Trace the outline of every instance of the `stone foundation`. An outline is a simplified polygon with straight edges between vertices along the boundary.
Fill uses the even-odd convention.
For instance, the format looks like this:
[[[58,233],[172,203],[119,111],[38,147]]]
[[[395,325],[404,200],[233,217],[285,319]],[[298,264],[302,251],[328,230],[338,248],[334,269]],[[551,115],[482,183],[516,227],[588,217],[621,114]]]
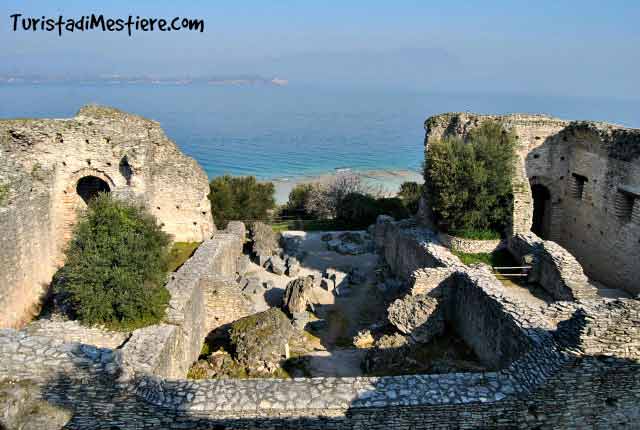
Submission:
[[[478,373],[345,378],[299,378],[291,380],[183,380],[188,365],[195,359],[206,331],[236,316],[223,303],[238,309],[238,317],[245,313],[240,293],[234,293],[231,281],[241,242],[237,234],[222,233],[205,242],[170,281],[171,303],[165,323],[135,331],[120,348],[98,348],[47,337],[42,328],[36,336],[13,330],[0,331],[0,381],[12,379],[31,381],[45,401],[74,412],[66,428],[83,429],[96,424],[126,428],[218,428],[349,429],[366,427],[374,429],[521,428],[632,428],[640,417],[637,406],[640,395],[640,302],[633,300],[608,301],[601,299],[556,302],[545,308],[535,309],[506,297],[503,286],[487,269],[462,266],[443,246],[426,240],[428,232],[406,223],[396,223],[384,218],[376,228],[376,236],[389,238],[391,247],[401,243],[428,254],[418,257],[432,266],[412,271],[409,294],[437,296],[448,319],[485,364],[498,370]],[[395,266],[404,271],[416,264],[417,256],[410,252],[393,260]],[[217,302],[212,291],[224,292],[222,301]]]
[[[438,238],[441,243],[448,248],[455,251],[472,254],[483,253],[491,253],[505,247],[506,245],[506,241],[500,239],[492,240],[480,240],[468,239],[449,235],[443,232],[438,232]]]

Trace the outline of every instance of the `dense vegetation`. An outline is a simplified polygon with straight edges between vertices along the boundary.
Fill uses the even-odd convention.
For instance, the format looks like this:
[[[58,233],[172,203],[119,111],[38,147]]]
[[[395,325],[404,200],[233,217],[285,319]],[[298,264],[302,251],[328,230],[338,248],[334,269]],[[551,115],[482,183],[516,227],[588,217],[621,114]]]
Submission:
[[[103,324],[116,329],[131,329],[155,323],[163,317],[170,293],[164,288],[169,238],[158,226],[155,219],[141,207],[111,198],[109,194],[100,194],[89,202],[89,206],[76,226],[73,237],[66,252],[66,263],[54,277],[54,289],[57,299],[71,314],[87,324]]]
[[[329,230],[362,229],[375,222],[378,216],[384,214],[392,216],[397,219],[407,218],[417,209],[417,204],[421,191],[421,186],[416,183],[407,182],[402,185],[399,197],[381,197],[382,191],[370,186],[362,181],[360,176],[350,173],[338,175],[332,182],[325,184],[297,184],[290,193],[288,201],[281,213],[286,222],[278,224],[275,228],[282,229]]]
[[[294,186],[294,188],[289,192],[288,201],[281,211],[281,217],[293,217],[303,219],[307,219],[312,218],[312,214],[309,211],[309,204],[311,196],[314,191],[314,185],[309,183],[301,183]]]
[[[374,223],[379,215],[389,215],[397,219],[407,218],[409,214],[401,199],[397,198],[376,198],[370,195],[356,193],[352,193],[345,196],[339,203],[336,209],[336,220],[346,227],[356,229],[363,229]]]
[[[275,201],[274,197],[275,191],[273,183],[258,183],[254,177],[234,177],[226,175],[216,178],[210,182],[212,211],[217,228],[225,228],[229,220],[254,221],[273,221],[274,230],[337,230],[366,228],[375,221],[379,214],[388,214],[397,219],[406,218],[416,211],[423,186],[413,182],[402,183],[398,198],[380,197],[382,192],[364,183],[358,175],[348,173],[339,175],[329,184],[309,183],[298,184],[291,190],[287,203],[280,208],[278,213],[274,215]]]
[[[228,222],[232,220],[248,221],[267,220],[275,206],[275,186],[271,183],[259,183],[254,176],[242,177],[236,177],[225,175],[211,180],[209,198],[211,202],[213,216],[216,226],[221,229],[225,228]]]
[[[443,230],[459,236],[474,238],[494,238],[510,224],[512,212],[512,181],[516,141],[513,133],[505,131],[500,123],[486,122],[470,133],[466,142],[455,136],[431,143],[425,165],[425,176],[428,195],[436,224]]]
[[[289,194],[289,200],[279,213],[284,220],[276,224],[275,228],[279,230],[293,229],[316,230],[330,230],[363,229],[374,223],[379,215],[389,215],[397,219],[406,218],[416,211],[418,206],[418,201],[422,192],[422,186],[414,182],[406,182],[402,184],[398,197],[381,197],[382,191],[365,184],[358,175],[349,173],[339,175],[329,184],[307,183],[296,185]]]
[[[411,214],[415,214],[418,210],[419,203],[423,190],[423,185],[415,182],[405,182],[401,184],[398,196],[402,201],[404,205]]]

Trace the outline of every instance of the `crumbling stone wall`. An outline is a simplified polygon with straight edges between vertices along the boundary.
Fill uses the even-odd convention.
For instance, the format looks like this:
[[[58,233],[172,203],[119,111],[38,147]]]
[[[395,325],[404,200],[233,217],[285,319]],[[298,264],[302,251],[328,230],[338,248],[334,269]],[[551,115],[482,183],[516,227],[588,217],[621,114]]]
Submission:
[[[5,244],[0,251],[0,327],[17,326],[29,317],[28,313],[37,303],[55,271],[62,264],[64,247],[71,236],[78,212],[87,204],[77,190],[78,183],[85,178],[93,178],[117,197],[132,199],[144,204],[176,241],[201,241],[211,236],[214,229],[208,198],[208,182],[206,174],[194,160],[182,154],[173,142],[167,138],[158,123],[111,108],[96,106],[85,106],[71,119],[0,120],[0,186],[4,196],[0,202],[0,236]]]
[[[409,279],[415,270],[425,267],[444,267],[460,265],[460,260],[439,243],[434,232],[427,228],[419,226],[413,220],[405,220],[396,222],[389,216],[379,216],[377,221],[373,228],[373,234],[377,248],[395,274],[405,279]]]
[[[171,298],[164,321],[160,324],[133,331],[131,338],[122,349],[123,359],[126,371],[141,374],[172,378],[185,378],[188,369],[199,355],[206,335],[220,325],[220,321],[235,313],[237,319],[245,315],[249,307],[248,300],[243,297],[239,288],[232,289],[236,273],[236,263],[242,251],[242,239],[236,233],[217,233],[211,238],[203,242],[193,255],[175,274],[167,285]],[[218,295],[214,294],[221,286],[227,299],[225,303],[237,305],[237,307],[224,309],[222,313],[218,313]]]
[[[429,141],[449,135],[467,136],[470,130],[488,120],[497,120],[516,133],[518,140],[516,174],[514,180],[514,211],[512,235],[529,233],[532,225],[534,203],[531,185],[544,186],[550,197],[546,204],[542,228],[543,238],[556,242],[576,256],[588,276],[611,287],[624,289],[633,294],[640,293],[640,156],[640,131],[602,123],[581,121],[571,122],[541,115],[480,115],[464,113],[450,113],[432,116],[425,123],[426,134],[425,149],[428,157]],[[420,216],[425,219],[429,216],[427,195]]]
[[[476,337],[479,352],[486,346],[484,359],[493,363],[501,370],[477,373],[381,377],[220,380],[183,380],[185,349],[193,353],[188,332],[199,333],[195,321],[208,319],[190,315],[203,309],[195,303],[203,278],[226,279],[229,273],[210,273],[213,267],[232,268],[231,259],[240,242],[236,234],[223,233],[202,244],[171,284],[172,302],[166,322],[136,331],[122,347],[114,349],[71,343],[49,337],[42,330],[36,337],[24,331],[0,330],[0,382],[15,379],[28,381],[48,403],[68,409],[73,416],[65,428],[82,429],[95,425],[143,429],[216,428],[349,429],[366,427],[371,429],[526,428],[633,428],[640,416],[637,405],[640,394],[640,355],[639,330],[640,304],[637,300],[558,302],[545,309],[529,308],[506,297],[501,284],[484,269],[457,265],[446,257],[446,247],[423,246],[423,252],[435,252],[428,260],[441,262],[438,267],[413,272],[411,294],[428,294],[436,290],[449,301],[448,312],[469,339]]]
[[[509,238],[508,249],[521,263],[532,267],[529,273],[528,281],[538,283],[556,300],[576,300],[592,298],[597,295],[596,288],[591,285],[584,273],[582,267],[575,258],[566,250],[554,242],[542,240],[533,233],[518,234]]]
[[[506,244],[504,240],[499,239],[489,240],[482,240],[470,239],[453,236],[443,232],[438,232],[438,238],[441,243],[448,248],[459,252],[476,254],[477,253],[491,253],[497,250],[504,248]]]

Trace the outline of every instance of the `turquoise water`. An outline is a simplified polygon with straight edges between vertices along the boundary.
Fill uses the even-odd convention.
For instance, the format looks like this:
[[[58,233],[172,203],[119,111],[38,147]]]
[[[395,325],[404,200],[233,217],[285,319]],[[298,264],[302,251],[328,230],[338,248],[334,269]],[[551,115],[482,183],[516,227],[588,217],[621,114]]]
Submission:
[[[431,114],[450,111],[472,111],[484,113],[541,112],[568,119],[590,119],[607,121],[640,128],[640,101],[628,100],[525,96],[490,94],[448,94],[387,88],[348,88],[290,85],[286,87],[257,86],[237,87],[194,85],[187,86],[42,84],[38,85],[0,85],[0,117],[68,117],[73,115],[82,104],[93,103],[106,104],[159,121],[167,134],[188,154],[197,159],[211,177],[223,174],[252,175],[265,179],[314,175],[344,168],[359,170],[416,170],[420,168],[424,135],[423,122]]]

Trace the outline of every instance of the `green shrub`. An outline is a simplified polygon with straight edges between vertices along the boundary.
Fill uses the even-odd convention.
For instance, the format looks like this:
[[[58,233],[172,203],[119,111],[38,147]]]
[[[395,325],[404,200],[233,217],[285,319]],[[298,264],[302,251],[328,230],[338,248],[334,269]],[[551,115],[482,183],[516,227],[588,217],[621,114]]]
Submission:
[[[307,210],[308,205],[315,185],[308,183],[302,183],[294,186],[294,188],[290,191],[287,203],[283,208],[281,212],[281,216],[286,217],[298,217],[303,219],[307,219],[312,216]]]
[[[392,217],[397,220],[403,219],[409,217],[411,214],[409,210],[406,206],[404,201],[400,198],[396,197],[389,198],[380,198],[376,199],[376,203],[378,207],[378,214],[376,215],[388,215]]]
[[[421,197],[423,190],[423,185],[416,182],[405,182],[401,184],[398,196],[402,201],[409,212],[413,214],[418,211],[419,201]]]
[[[378,216],[383,214],[392,216],[397,219],[406,218],[409,214],[401,199],[397,198],[375,198],[369,195],[357,193],[350,193],[343,198],[337,206],[336,215],[336,220],[349,228],[356,229],[366,228],[375,222]]]
[[[232,220],[248,221],[267,220],[271,210],[275,209],[275,200],[274,196],[275,190],[273,183],[258,183],[255,177],[233,177],[229,175],[225,175],[212,180],[210,184],[210,193],[209,197],[212,207],[212,212],[216,226],[221,229],[225,228],[228,222]]]
[[[115,329],[132,329],[158,322],[164,316],[165,308],[169,300],[169,294],[164,285],[165,280],[169,237],[158,226],[155,219],[141,207],[111,198],[109,194],[100,194],[89,202],[89,206],[76,226],[73,237],[66,252],[66,263],[54,277],[54,290],[57,296],[79,320],[87,324],[104,324]]]
[[[430,144],[425,163],[425,180],[430,203],[435,222],[443,231],[474,231],[491,230],[501,232],[511,223],[513,201],[511,184],[513,175],[516,141],[513,133],[505,131],[500,123],[486,122],[470,133],[466,142],[459,138],[447,138]]]
[[[357,193],[350,193],[343,197],[336,208],[336,220],[352,228],[364,228],[374,222],[379,212],[379,209],[376,203],[376,199],[368,195]]]

